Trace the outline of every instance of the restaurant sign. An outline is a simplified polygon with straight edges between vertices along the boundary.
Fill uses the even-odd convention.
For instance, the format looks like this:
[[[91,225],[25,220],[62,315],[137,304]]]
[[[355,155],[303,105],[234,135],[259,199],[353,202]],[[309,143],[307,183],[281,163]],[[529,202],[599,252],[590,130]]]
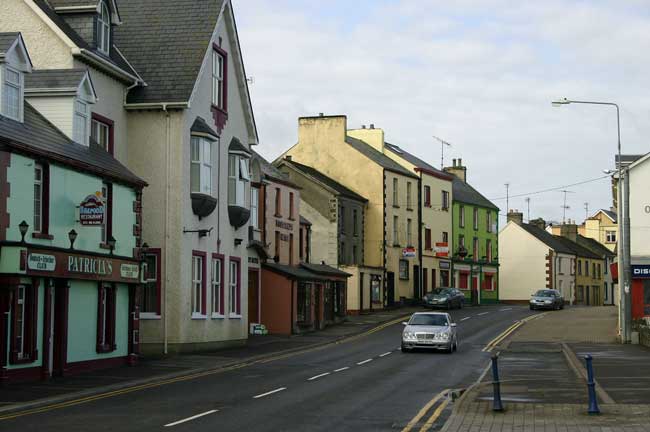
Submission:
[[[105,206],[102,197],[102,193],[98,191],[93,195],[89,195],[79,204],[79,221],[81,225],[88,226],[96,226],[104,224],[105,210]]]

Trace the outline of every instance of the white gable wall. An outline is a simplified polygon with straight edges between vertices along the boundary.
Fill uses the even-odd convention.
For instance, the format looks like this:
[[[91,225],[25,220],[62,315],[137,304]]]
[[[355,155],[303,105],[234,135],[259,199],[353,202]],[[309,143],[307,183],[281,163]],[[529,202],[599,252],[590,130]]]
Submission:
[[[498,254],[500,266],[499,273],[499,295],[501,301],[519,301],[528,300],[534,291],[546,287],[546,257],[550,248],[535,238],[515,223],[510,222],[499,232],[498,245],[499,252]]]

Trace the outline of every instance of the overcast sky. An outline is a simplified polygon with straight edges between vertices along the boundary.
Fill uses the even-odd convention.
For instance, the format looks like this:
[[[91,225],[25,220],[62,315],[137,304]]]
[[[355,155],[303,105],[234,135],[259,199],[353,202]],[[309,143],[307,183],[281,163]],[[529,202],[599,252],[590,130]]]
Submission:
[[[579,105],[552,108],[551,101],[558,98],[612,101],[620,103],[623,153],[645,153],[650,151],[650,54],[650,1],[522,1],[332,0],[233,0],[247,74],[255,79],[250,88],[260,140],[259,153],[272,160],[297,141],[298,116],[347,114],[349,129],[372,123],[384,129],[387,139],[439,167],[441,145],[432,138],[433,134],[453,144],[446,152],[445,161],[460,157],[467,167],[468,181],[505,211],[505,185],[509,181],[511,196],[601,177],[603,169],[613,168],[616,148],[616,118],[614,108]],[[567,217],[583,221],[585,201],[591,210],[612,206],[608,178],[569,188]],[[559,191],[530,196],[530,216],[561,221],[563,194]],[[525,196],[510,199],[510,207],[526,211]]]

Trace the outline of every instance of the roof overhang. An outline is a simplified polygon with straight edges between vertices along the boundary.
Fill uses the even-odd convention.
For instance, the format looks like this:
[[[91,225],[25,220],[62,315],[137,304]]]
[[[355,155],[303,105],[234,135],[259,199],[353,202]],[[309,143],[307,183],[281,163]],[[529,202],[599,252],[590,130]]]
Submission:
[[[436,172],[428,169],[420,167],[415,167],[414,171],[423,173],[440,179],[449,181],[453,181],[453,176],[440,172]]]
[[[33,64],[30,57],[28,52],[23,38],[21,33],[18,33],[15,40],[12,44],[4,53],[0,53],[0,63],[5,63],[10,56],[15,56],[20,59],[21,65],[14,65],[17,66],[23,66],[19,68],[22,71],[27,73],[32,72]]]

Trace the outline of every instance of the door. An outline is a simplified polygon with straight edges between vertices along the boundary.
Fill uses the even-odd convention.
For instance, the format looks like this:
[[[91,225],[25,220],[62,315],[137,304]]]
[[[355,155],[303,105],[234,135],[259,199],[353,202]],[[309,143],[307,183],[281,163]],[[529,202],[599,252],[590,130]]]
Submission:
[[[52,331],[52,372],[52,376],[63,376],[67,361],[67,337],[68,315],[68,297],[69,289],[67,280],[56,280],[55,283],[53,301],[54,307]]]
[[[47,367],[49,376],[52,376],[54,369],[54,356],[55,316],[56,307],[55,298],[55,286],[51,283],[46,286],[45,290],[49,290],[49,295],[45,297],[49,299],[50,304],[49,307],[50,312],[49,315],[49,320],[48,351],[48,363]]]
[[[422,288],[421,297],[428,292],[428,269],[424,268],[422,272]]]
[[[328,283],[324,289],[324,311],[325,315],[324,320],[330,322],[334,320],[334,306],[335,302],[334,297],[334,290],[332,287],[332,283]]]
[[[385,306],[393,306],[394,304],[394,296],[395,288],[394,284],[395,282],[394,277],[394,273],[392,272],[388,272],[387,275],[387,286],[385,292],[386,298],[384,302]]]
[[[314,303],[314,326],[316,329],[320,329],[321,323],[321,307],[322,303],[321,301],[322,285],[316,283],[315,287],[315,291],[314,296],[315,296]]]
[[[472,289],[471,291],[472,305],[477,305],[479,301],[478,294],[478,278],[473,276],[472,275],[471,280]]]
[[[432,269],[431,272],[431,285],[432,289],[435,289],[437,284],[436,277],[436,269]]]
[[[259,271],[256,269],[249,269],[248,274],[248,316],[249,330],[251,323],[260,323],[259,314]]]
[[[421,297],[420,292],[420,267],[416,265],[413,268],[413,276],[414,274],[413,283],[413,299],[418,301]]]

